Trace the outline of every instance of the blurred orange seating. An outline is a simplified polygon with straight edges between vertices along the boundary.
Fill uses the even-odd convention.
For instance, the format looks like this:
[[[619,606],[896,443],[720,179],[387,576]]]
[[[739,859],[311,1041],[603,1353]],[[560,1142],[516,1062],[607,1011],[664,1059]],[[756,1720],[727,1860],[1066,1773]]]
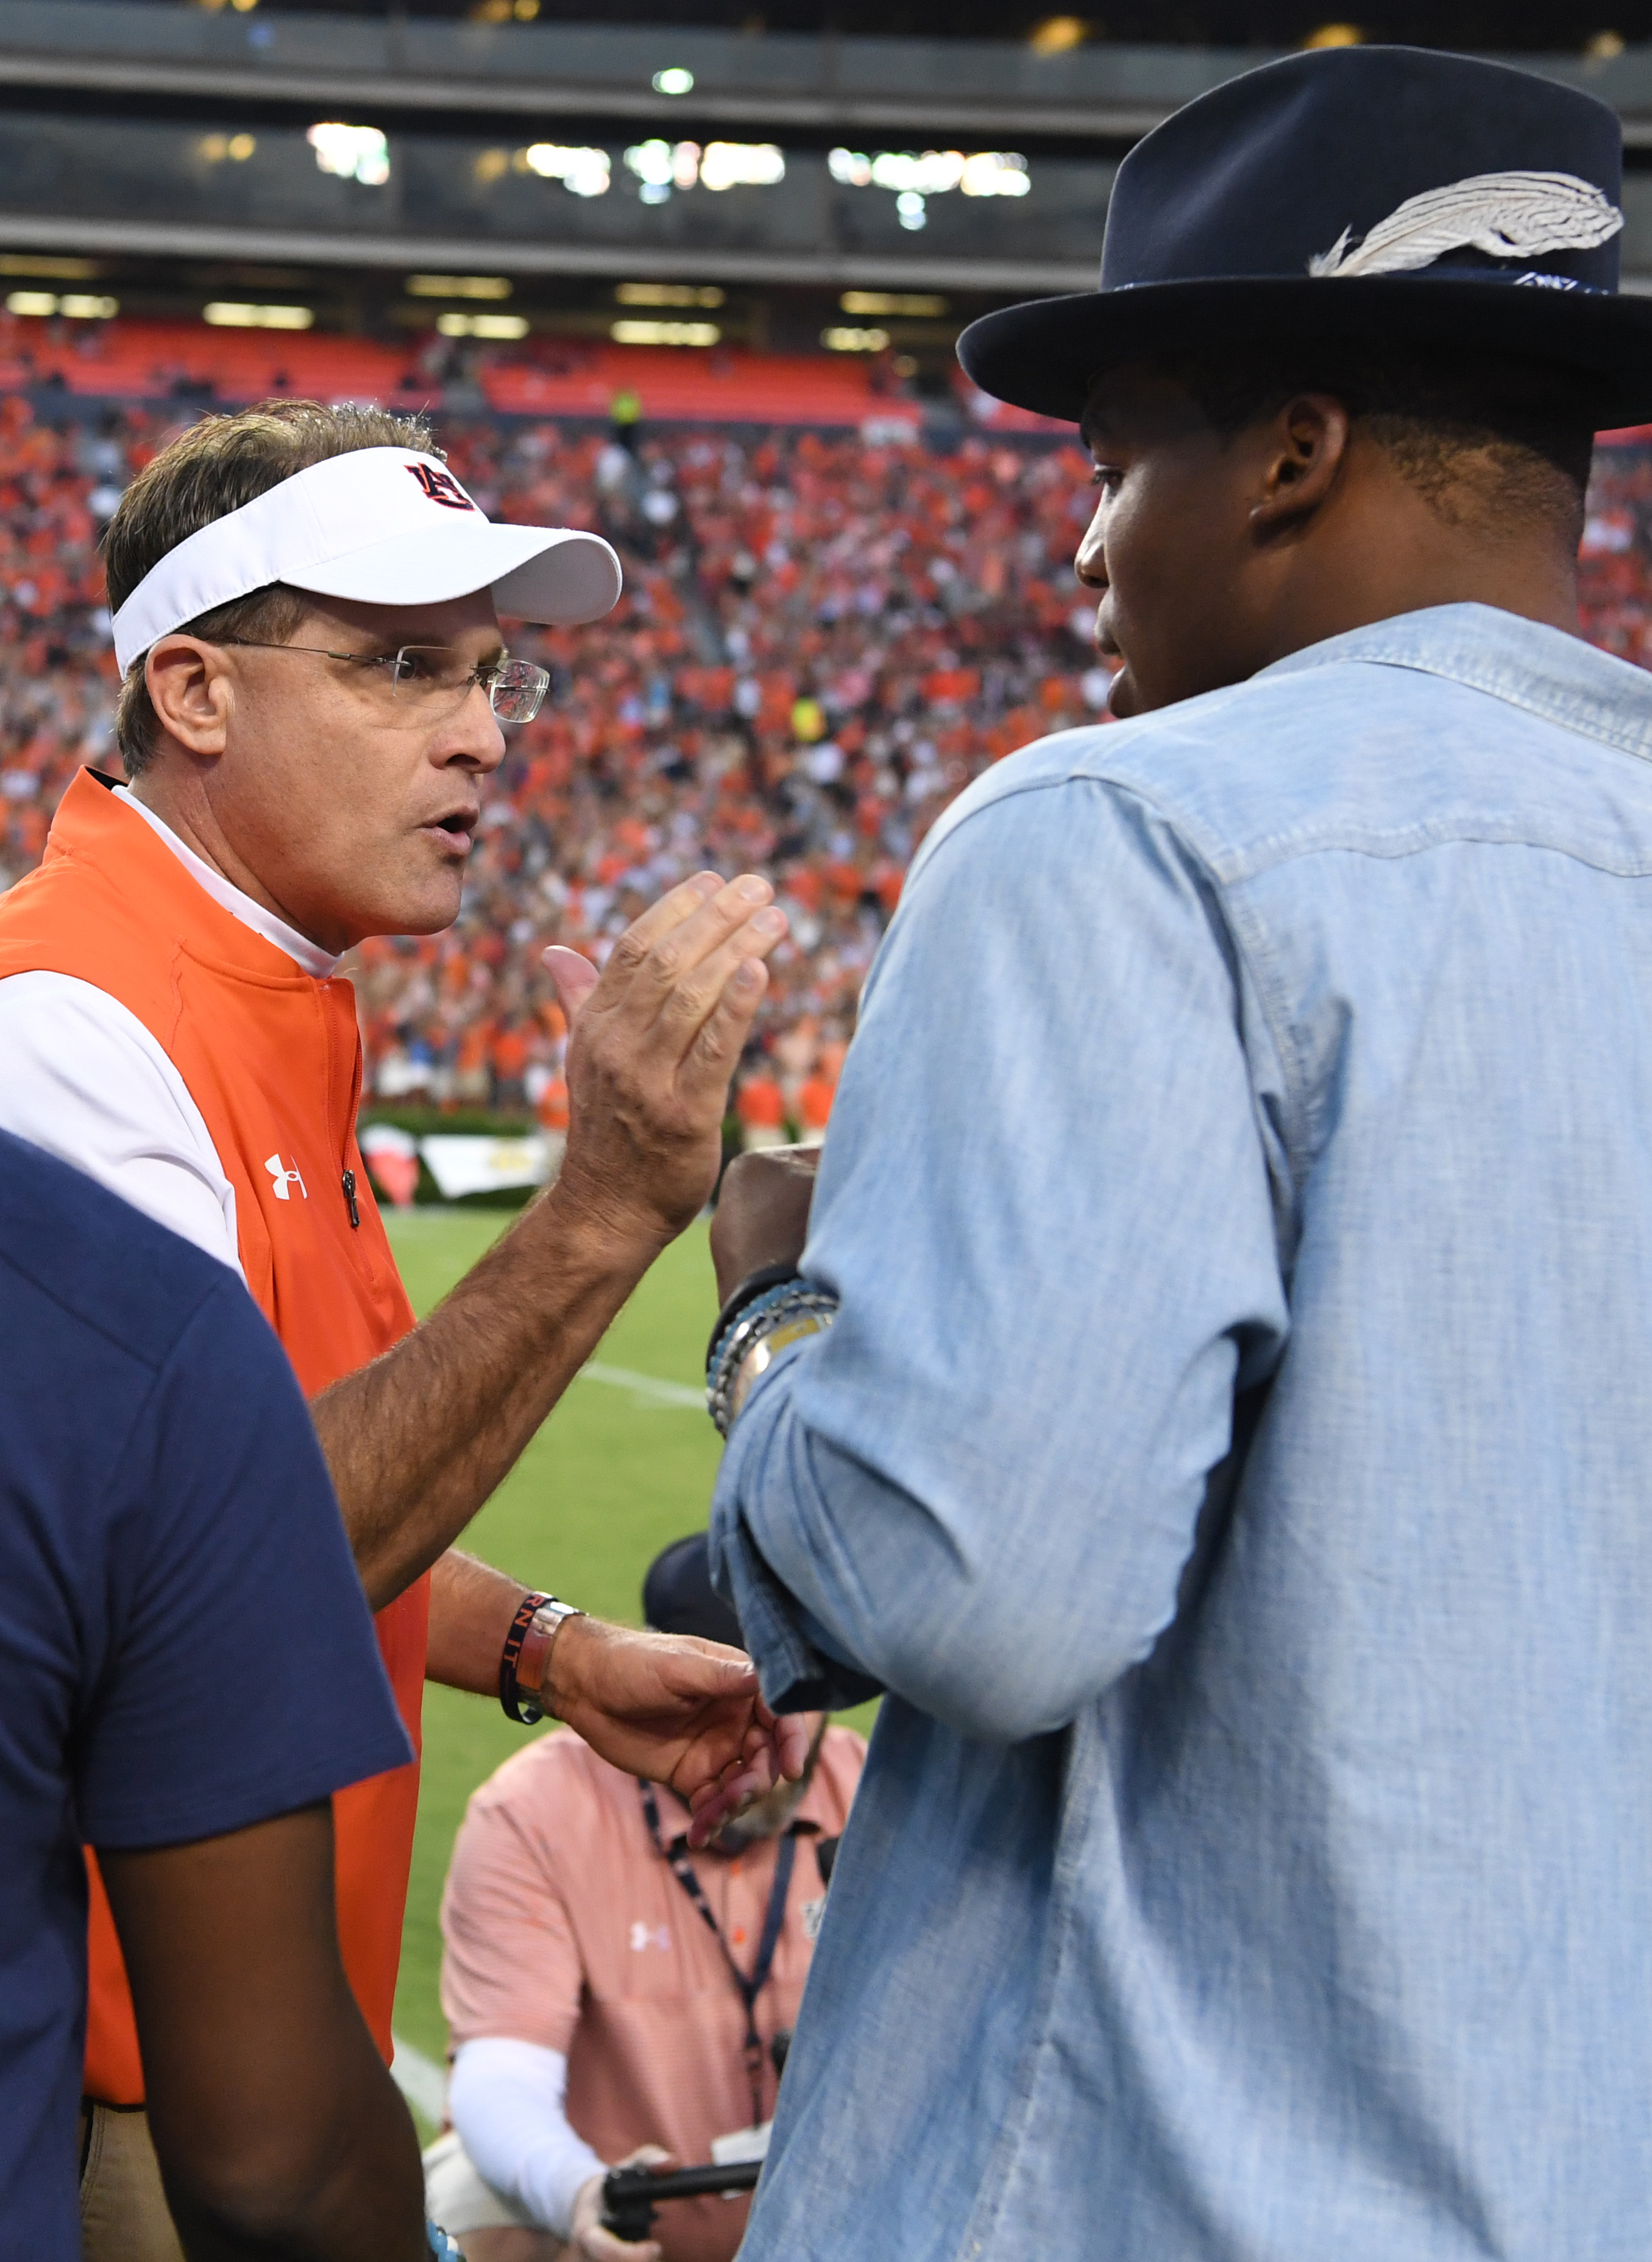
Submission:
[[[279,331],[117,319],[95,328],[15,318],[0,328],[0,389],[56,381],[76,394],[132,400],[163,400],[177,390],[207,388],[223,403],[237,403],[279,393],[403,405],[440,405],[441,384],[421,376],[417,364],[428,337],[397,345],[317,332]],[[917,408],[874,392],[872,367],[860,356],[759,355],[738,349],[572,344],[565,351],[547,342],[541,361],[532,347],[480,351],[475,373],[488,407],[501,413],[605,417],[617,393],[633,390],[650,420],[856,427],[873,415],[916,425]]]

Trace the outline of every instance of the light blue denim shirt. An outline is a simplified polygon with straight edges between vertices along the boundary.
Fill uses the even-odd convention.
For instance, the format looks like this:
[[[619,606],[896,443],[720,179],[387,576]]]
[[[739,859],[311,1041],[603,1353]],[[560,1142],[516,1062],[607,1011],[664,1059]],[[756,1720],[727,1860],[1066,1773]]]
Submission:
[[[714,1546],[772,1697],[791,1703],[889,1690],[839,1864],[743,2262],[1648,2262],[1652,2217],[1652,678],[1560,633],[1466,605],[1397,618],[1305,651],[1244,684],[1122,725],[1061,733],[1004,762],[967,793],[927,841],[872,976],[826,1143],[805,1270],[841,1295],[837,1328],[782,1355],[736,1424],[714,1504]]]

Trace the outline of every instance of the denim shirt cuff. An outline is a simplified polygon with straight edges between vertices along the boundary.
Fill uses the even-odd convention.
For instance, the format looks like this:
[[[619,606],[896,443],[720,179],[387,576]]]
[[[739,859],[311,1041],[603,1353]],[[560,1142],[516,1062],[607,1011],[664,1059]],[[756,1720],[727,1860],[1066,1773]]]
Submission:
[[[776,1713],[843,1710],[882,1693],[880,1685],[858,1669],[831,1655],[822,1645],[820,1630],[772,1573],[742,1521],[736,1517],[718,1534],[714,1524],[714,1583],[735,1609],[747,1649],[757,1666],[764,1698]]]
[[[838,1653],[827,1632],[776,1574],[758,1546],[740,1508],[736,1459],[749,1466],[754,1423],[784,1416],[783,1406],[759,1409],[755,1393],[742,1418],[747,1433],[732,1440],[712,1505],[709,1538],[712,1583],[737,1613],[746,1646],[757,1668],[764,1699],[776,1713],[846,1709],[883,1694],[882,1685]],[[759,1388],[768,1397],[797,1354],[794,1348],[761,1380]]]

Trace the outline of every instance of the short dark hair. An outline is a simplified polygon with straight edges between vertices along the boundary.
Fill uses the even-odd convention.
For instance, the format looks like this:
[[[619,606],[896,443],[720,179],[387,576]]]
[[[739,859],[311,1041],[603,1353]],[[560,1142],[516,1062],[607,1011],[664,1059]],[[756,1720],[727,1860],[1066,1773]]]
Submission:
[[[1580,533],[1594,436],[1590,399],[1576,375],[1540,361],[1472,351],[1284,341],[1169,357],[1152,364],[1190,394],[1212,426],[1226,438],[1267,418],[1303,392],[1324,393],[1338,398],[1443,517],[1454,517],[1454,494],[1468,479],[1517,515],[1551,522],[1575,543]]]
[[[128,486],[105,530],[104,545],[108,606],[115,612],[161,559],[190,536],[314,464],[363,449],[390,445],[441,456],[426,421],[357,404],[326,405],[314,400],[274,400],[234,414],[205,416],[160,452]],[[184,630],[211,640],[245,637],[281,643],[294,635],[309,602],[302,594],[276,582],[181,623]],[[152,760],[158,723],[145,681],[147,651],[132,662],[122,684],[117,708],[116,737],[126,776],[136,777]]]

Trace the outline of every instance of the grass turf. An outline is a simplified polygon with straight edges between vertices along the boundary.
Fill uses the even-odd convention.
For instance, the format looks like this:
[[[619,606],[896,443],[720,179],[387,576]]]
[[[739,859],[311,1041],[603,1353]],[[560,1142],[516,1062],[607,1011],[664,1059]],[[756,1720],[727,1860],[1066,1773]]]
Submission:
[[[721,1445],[703,1409],[660,1403],[612,1383],[580,1379],[462,1539],[464,1547],[522,1578],[617,1621],[640,1624],[640,1584],[649,1561],[671,1539],[704,1524]],[[531,1734],[507,1721],[496,1704],[430,1684],[425,1689],[423,1771],[396,2008],[396,2033],[440,2062],[448,2039],[438,2000],[440,1895],[455,1833],[471,1791]],[[703,1224],[670,1247],[645,1279],[602,1344],[599,1363],[694,1387],[703,1384],[704,1344],[717,1307]],[[386,1215],[390,1235],[413,1305],[422,1316],[510,1222],[496,1211],[421,1209]],[[849,1718],[863,1730],[869,1723],[869,1706]]]

